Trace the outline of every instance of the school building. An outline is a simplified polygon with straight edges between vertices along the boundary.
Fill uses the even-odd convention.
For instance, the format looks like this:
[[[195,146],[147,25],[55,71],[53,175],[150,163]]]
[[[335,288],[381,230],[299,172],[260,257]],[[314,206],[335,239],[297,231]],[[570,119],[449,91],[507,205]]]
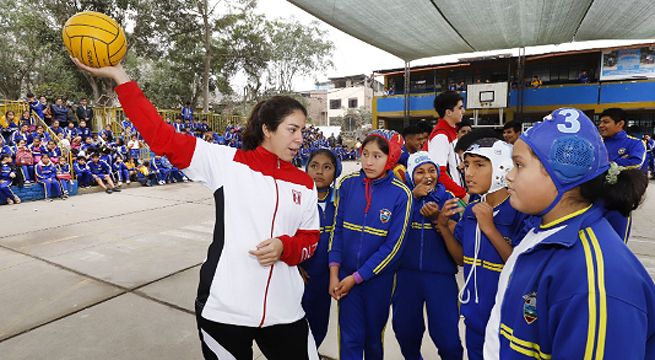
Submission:
[[[526,123],[538,121],[553,110],[562,107],[574,107],[582,110],[593,119],[598,120],[598,115],[605,109],[612,107],[621,107],[629,113],[628,130],[636,134],[647,132],[652,134],[655,126],[655,42],[621,47],[590,49],[529,55],[498,54],[493,56],[461,59],[455,63],[411,67],[408,72],[403,68],[376,71],[376,75],[384,75],[385,95],[373,97],[373,127],[399,130],[410,123],[423,119],[433,120],[437,118],[433,108],[433,100],[438,93],[448,90],[458,90],[464,98],[465,105],[478,104],[467,110],[466,117],[482,126],[501,126],[505,122],[516,119]],[[492,92],[484,91],[485,86],[496,89],[505,89],[506,94],[495,94],[496,100],[491,107],[494,96]]]

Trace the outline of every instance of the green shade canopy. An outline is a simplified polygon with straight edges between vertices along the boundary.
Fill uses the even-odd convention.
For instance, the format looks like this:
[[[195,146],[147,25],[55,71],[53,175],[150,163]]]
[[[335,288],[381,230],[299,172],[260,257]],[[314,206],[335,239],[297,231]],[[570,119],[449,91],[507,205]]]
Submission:
[[[291,3],[331,25],[363,41],[408,61],[428,57],[451,54],[563,43],[574,41],[628,39],[645,39],[655,37],[655,0],[444,0],[287,0]]]

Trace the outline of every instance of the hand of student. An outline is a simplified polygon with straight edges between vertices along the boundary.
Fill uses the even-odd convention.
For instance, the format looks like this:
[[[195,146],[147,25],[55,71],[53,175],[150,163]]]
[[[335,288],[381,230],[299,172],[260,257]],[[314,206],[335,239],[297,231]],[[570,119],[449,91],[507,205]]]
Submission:
[[[118,85],[128,82],[131,80],[126,72],[120,63],[114,66],[110,66],[98,68],[93,68],[86,65],[80,62],[77,58],[71,57],[71,59],[77,67],[91,74],[96,77],[107,78],[113,79],[116,83]]]
[[[437,220],[439,213],[439,208],[437,204],[433,202],[427,202],[420,210],[420,214],[429,219],[433,221]]]
[[[350,275],[346,277],[337,285],[336,291],[335,291],[339,299],[347,295],[350,290],[356,285],[356,282],[354,276]]]
[[[273,239],[268,239],[258,244],[256,250],[250,250],[249,253],[257,258],[257,259],[262,266],[268,266],[272,265],[279,260],[283,251],[284,247],[282,241],[277,238],[271,238]]]
[[[493,209],[490,205],[485,202],[482,202],[475,205],[472,210],[477,220],[478,224],[480,228],[483,232],[487,232],[489,229],[494,228],[493,215]]]
[[[412,191],[414,197],[419,198],[426,196],[429,192],[431,190],[432,186],[425,183],[426,182],[420,182],[422,183],[416,185]]]
[[[15,178],[16,176],[16,174],[12,172],[9,174],[10,179],[11,178]]]
[[[464,210],[459,207],[458,201],[457,197],[446,201],[443,207],[439,213],[437,220],[438,227],[447,227],[451,217],[457,213],[458,213]]]
[[[339,300],[339,295],[337,294],[337,290],[339,287],[340,281],[337,274],[331,274],[330,277],[329,287],[328,291],[331,297],[332,297],[336,300]]]

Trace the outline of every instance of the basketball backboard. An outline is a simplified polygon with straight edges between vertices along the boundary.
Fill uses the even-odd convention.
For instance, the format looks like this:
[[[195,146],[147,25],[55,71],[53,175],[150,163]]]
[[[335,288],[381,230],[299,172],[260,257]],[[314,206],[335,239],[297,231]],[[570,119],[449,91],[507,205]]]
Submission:
[[[466,109],[495,109],[507,107],[508,90],[508,86],[507,82],[498,82],[496,83],[484,83],[467,85],[467,100]]]

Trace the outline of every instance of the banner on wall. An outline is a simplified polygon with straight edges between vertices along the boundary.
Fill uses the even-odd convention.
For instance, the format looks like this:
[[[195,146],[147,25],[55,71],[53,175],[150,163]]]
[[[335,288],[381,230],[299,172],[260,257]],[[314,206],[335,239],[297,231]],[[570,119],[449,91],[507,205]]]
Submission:
[[[613,80],[632,79],[638,77],[655,77],[655,47],[643,47],[643,48],[606,51],[602,53],[600,80]]]

